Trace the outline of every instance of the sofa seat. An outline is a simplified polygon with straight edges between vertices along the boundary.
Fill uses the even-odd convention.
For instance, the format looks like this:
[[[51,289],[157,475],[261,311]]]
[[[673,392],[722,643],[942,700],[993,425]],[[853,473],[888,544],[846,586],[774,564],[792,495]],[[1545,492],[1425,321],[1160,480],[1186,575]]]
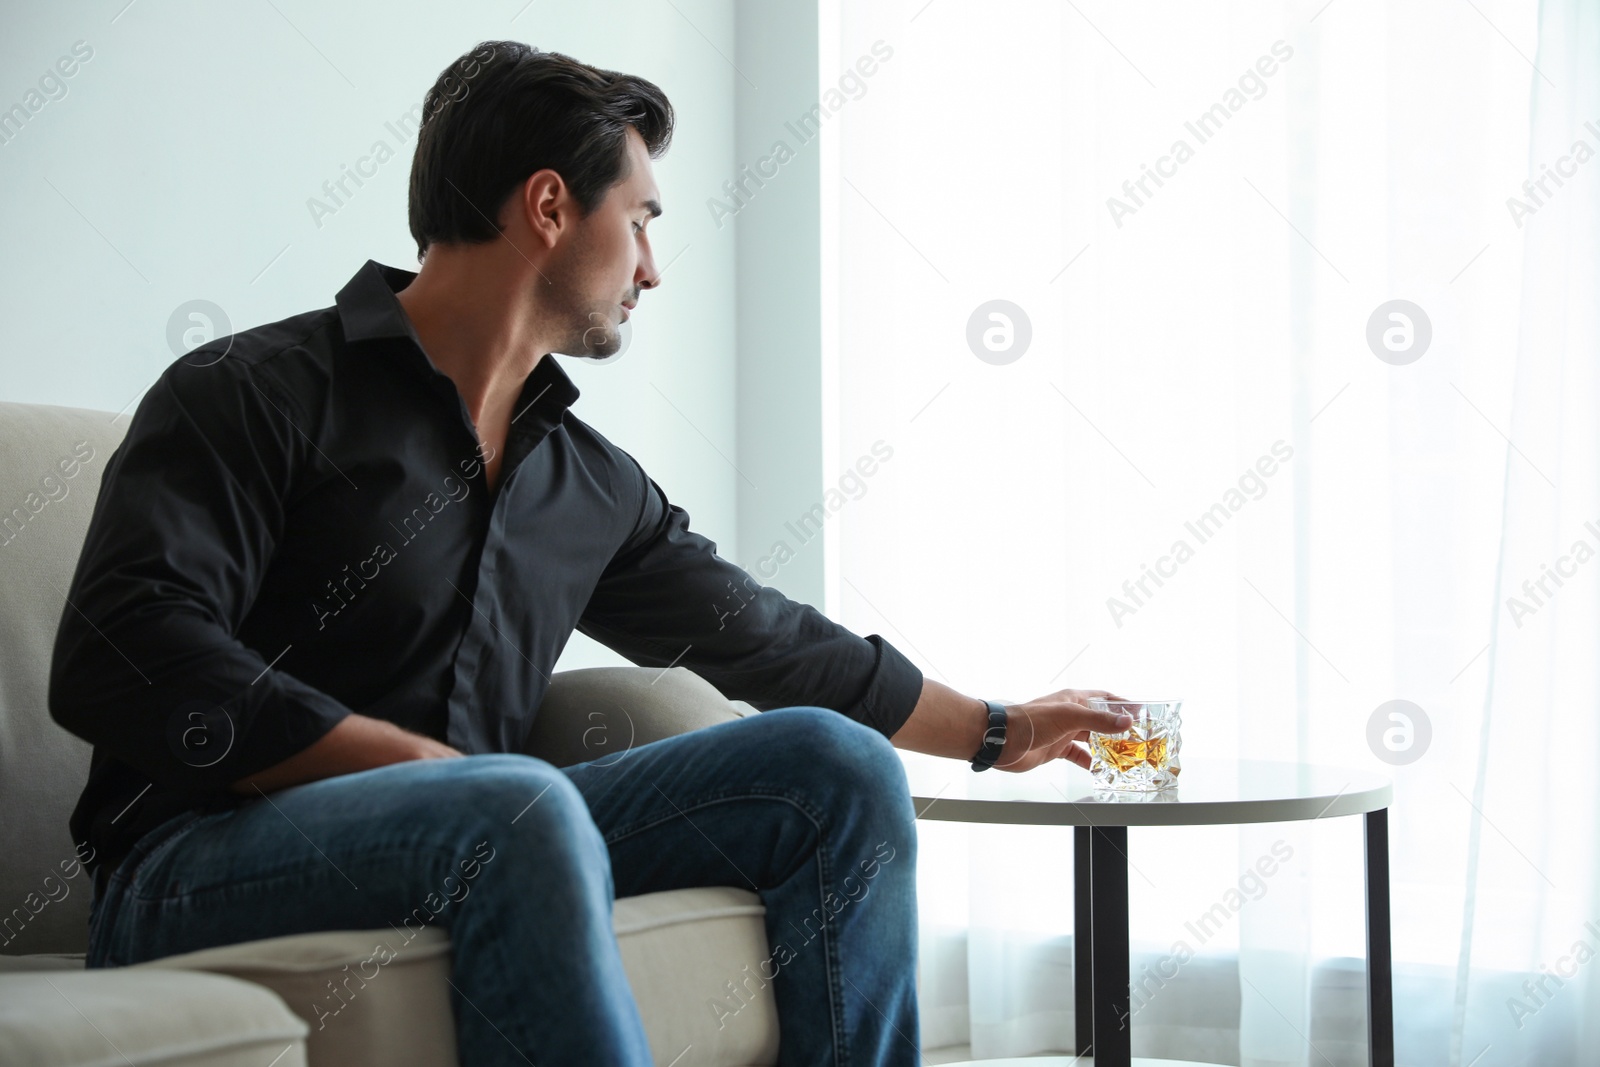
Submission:
[[[68,971],[59,956],[42,967],[0,973],[0,1063],[33,1067],[182,1067],[305,1067],[307,1026],[274,992],[246,981],[217,974],[153,970],[134,983],[112,970],[84,971],[81,959]]]
[[[84,972],[82,955],[0,956],[0,1062],[53,1067],[121,1064],[118,1047],[135,1063],[200,1067],[248,1062],[258,1067],[385,1065],[389,1067],[450,1067],[457,1064],[450,1000],[450,943],[443,929],[339,931],[287,936],[185,953],[128,967]],[[754,893],[721,887],[679,890],[618,899],[614,907],[614,927],[657,1065],[775,1063],[778,1031],[771,988],[750,977],[767,954],[763,907]],[[81,1024],[85,1017],[105,1033]]]

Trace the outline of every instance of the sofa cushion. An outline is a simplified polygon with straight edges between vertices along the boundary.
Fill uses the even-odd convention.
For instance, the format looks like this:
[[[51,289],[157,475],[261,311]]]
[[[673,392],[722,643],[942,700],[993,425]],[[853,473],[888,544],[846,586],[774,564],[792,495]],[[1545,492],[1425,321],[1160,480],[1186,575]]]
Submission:
[[[87,777],[91,747],[54,723],[47,712],[48,675],[55,635],[105,467],[130,421],[107,412],[0,402],[0,813],[0,908],[0,953],[84,952],[92,885],[80,861],[90,855],[73,847],[67,820]]]
[[[271,989],[307,1026],[308,1063],[324,1067],[456,1065],[455,1034],[450,1001],[451,945],[443,929],[388,930],[326,932],[285,936],[185,953],[123,968],[122,972],[175,969],[210,972],[247,980]]]
[[[308,1062],[314,1067],[454,1067],[456,1063],[448,981],[451,963],[448,936],[440,929],[419,930],[408,943],[402,934],[391,929],[293,935],[181,954],[121,969],[121,974],[158,968],[206,971],[245,979],[270,988],[308,1024]],[[657,1063],[713,1067],[776,1063],[777,1013],[770,986],[748,977],[768,955],[762,904],[754,894],[734,888],[696,888],[625,898],[615,902],[614,921],[624,963]]]
[[[759,980],[760,965],[770,957],[765,930],[765,910],[756,894],[736,888],[710,887],[656,893],[619,899],[614,908],[614,923],[624,964],[641,1013],[657,1065],[764,1065],[777,1063],[778,1029],[775,1002],[770,983]]]
[[[0,1063],[44,1067],[185,1067],[298,1067],[306,1064],[304,1039],[307,1028],[270,989],[228,977],[180,971],[152,971],[132,981],[127,973],[113,970],[0,974]]]

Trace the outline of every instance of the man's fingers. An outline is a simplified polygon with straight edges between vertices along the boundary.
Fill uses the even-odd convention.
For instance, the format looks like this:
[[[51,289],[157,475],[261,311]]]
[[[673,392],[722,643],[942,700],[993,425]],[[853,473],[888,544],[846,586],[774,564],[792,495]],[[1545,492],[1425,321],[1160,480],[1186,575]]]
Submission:
[[[1133,717],[1127,713],[1094,709],[1084,704],[1068,701],[1063,701],[1050,710],[1058,717],[1057,724],[1067,728],[1061,731],[1066,735],[1080,737],[1087,732],[1118,733],[1126,731],[1133,724]]]
[[[1064,702],[1058,706],[1062,712],[1069,713],[1066,721],[1077,723],[1080,730],[1090,730],[1109,733],[1119,733],[1129,728],[1133,721],[1133,716],[1123,711],[1099,710],[1082,703]]]
[[[1068,747],[1063,753],[1063,757],[1085,769],[1090,769],[1092,760],[1089,751],[1081,742],[1074,741],[1069,743]]]
[[[1090,722],[1089,728],[1104,733],[1119,733],[1125,731],[1132,725],[1133,717],[1125,712],[1099,711],[1091,709],[1087,709]]]

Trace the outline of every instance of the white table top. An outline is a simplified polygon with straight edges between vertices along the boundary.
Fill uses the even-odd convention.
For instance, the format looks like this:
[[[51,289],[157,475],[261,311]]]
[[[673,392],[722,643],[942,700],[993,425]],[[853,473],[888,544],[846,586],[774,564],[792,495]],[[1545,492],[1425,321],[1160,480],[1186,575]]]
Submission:
[[[1229,824],[1309,820],[1358,814],[1389,807],[1393,793],[1389,779],[1371,772],[1303,764],[1185,758],[1177,787],[1157,793],[1098,793],[1088,772],[1062,759],[1020,774],[993,769],[978,774],[962,761],[902,752],[918,817],[931,820],[982,823],[1091,826],[1139,826]]]

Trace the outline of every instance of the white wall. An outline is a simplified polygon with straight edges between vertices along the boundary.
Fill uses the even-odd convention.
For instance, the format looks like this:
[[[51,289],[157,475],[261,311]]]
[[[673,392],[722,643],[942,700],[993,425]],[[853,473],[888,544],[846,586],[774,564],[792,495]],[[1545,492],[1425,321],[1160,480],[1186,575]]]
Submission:
[[[221,306],[235,331],[325,305],[368,257],[413,270],[417,262],[406,224],[406,188],[414,135],[401,140],[385,126],[416,106],[443,66],[482,40],[512,38],[652,79],[664,89],[679,113],[673,148],[655,167],[666,213],[651,227],[661,262],[672,261],[659,291],[645,295],[623,358],[598,368],[562,361],[584,392],[576,411],[637,457],[728,558],[737,558],[735,227],[716,227],[704,204],[735,171],[735,93],[749,90],[735,70],[734,3],[724,0],[439,3],[399,2],[339,5],[293,0],[222,6],[182,0],[98,0],[89,4],[12,6],[0,42],[0,110],[28,102],[27,92],[80,40],[93,54],[0,150],[0,224],[8,253],[0,261],[0,399],[118,410],[131,406],[175,355],[165,339],[173,310],[198,297]],[[335,214],[315,220],[306,202],[381,139],[397,152]],[[561,666],[621,662],[579,636]]]
[[[795,524],[821,500],[824,479],[821,304],[820,137],[800,120],[818,103],[818,5],[794,0],[740,0],[737,20],[736,161],[725,181],[733,185],[714,194],[720,206],[709,210],[738,241],[738,505],[740,562],[761,581],[821,607],[824,593],[824,537],[816,535],[814,525]]]

